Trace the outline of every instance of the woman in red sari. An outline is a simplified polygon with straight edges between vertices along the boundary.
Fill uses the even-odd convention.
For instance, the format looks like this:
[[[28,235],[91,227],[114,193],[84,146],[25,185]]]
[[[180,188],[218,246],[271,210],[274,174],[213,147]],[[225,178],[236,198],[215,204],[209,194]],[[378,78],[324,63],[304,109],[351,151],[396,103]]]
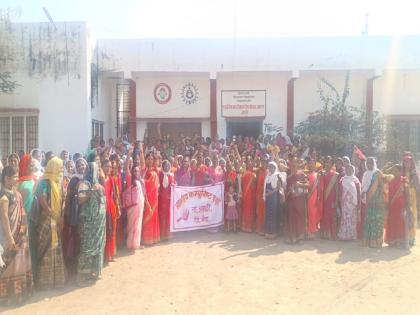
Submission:
[[[264,235],[265,231],[264,227],[265,225],[265,204],[264,195],[265,179],[268,173],[267,169],[268,163],[267,159],[261,159],[261,165],[257,172],[256,179],[257,180],[256,185],[256,232],[261,235]]]
[[[308,239],[313,239],[318,229],[318,225],[321,218],[320,203],[320,188],[319,190],[320,182],[320,176],[317,171],[316,160],[311,158],[308,163],[308,167],[309,171],[308,175],[309,189],[307,197],[307,225]]]
[[[143,221],[142,240],[144,245],[152,245],[160,241],[160,230],[159,221],[158,206],[159,184],[159,176],[157,172],[154,167],[154,159],[152,153],[147,153],[145,161],[144,175],[143,176],[145,184],[145,201]]]
[[[338,227],[337,216],[338,196],[337,191],[338,193],[339,174],[333,170],[333,161],[331,157],[327,157],[325,161],[325,168],[326,172],[322,178],[323,202],[323,215],[321,219],[320,224],[321,238],[335,240],[337,237]]]
[[[197,159],[197,163],[196,167],[193,171],[193,182],[194,186],[202,186],[207,184],[209,180],[205,178],[209,178],[207,166],[203,164],[203,156],[198,154]]]
[[[406,243],[408,245],[408,233],[406,233],[404,218],[404,212],[407,205],[408,188],[407,179],[401,175],[403,170],[402,165],[394,165],[393,170],[394,178],[388,183],[389,193],[388,214],[385,226],[385,241],[388,245],[393,247],[404,248]]]
[[[287,179],[286,198],[287,202],[286,213],[285,228],[286,242],[290,244],[297,244],[305,238],[305,200],[304,190],[308,188],[308,185],[306,177],[303,171],[299,170],[299,162],[297,157],[293,157],[290,162],[290,175]]]
[[[120,214],[119,214],[117,206],[115,202],[115,182],[112,175],[112,165],[110,160],[104,160],[102,166],[104,174],[104,186],[106,202],[106,233],[105,256],[105,261],[108,262],[114,261],[114,257],[116,253],[116,238],[117,220]]]
[[[159,216],[160,238],[162,241],[171,239],[170,226],[170,213],[171,191],[171,185],[175,183],[174,174],[170,172],[171,170],[171,165],[169,161],[165,160],[162,164],[162,169],[159,174],[159,180],[160,184],[159,193],[158,210]]]
[[[253,170],[253,163],[251,159],[247,159],[246,170],[241,178],[242,202],[242,231],[247,232],[253,232],[255,225],[255,216],[256,194],[256,176]]]
[[[114,183],[114,202],[117,208],[117,212],[121,213],[117,220],[116,237],[118,247],[124,246],[125,242],[125,237],[124,233],[126,220],[126,214],[124,209],[122,209],[121,202],[121,195],[123,188],[122,171],[120,161],[118,154],[112,154],[110,158],[111,163],[112,167],[112,176]]]

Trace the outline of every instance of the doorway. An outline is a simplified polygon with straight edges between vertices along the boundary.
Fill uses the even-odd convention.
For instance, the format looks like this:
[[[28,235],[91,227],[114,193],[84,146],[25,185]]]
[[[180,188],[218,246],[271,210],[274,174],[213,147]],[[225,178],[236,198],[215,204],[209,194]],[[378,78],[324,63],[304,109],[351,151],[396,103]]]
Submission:
[[[251,136],[257,139],[260,134],[262,130],[262,120],[253,120],[251,121],[227,121],[227,137],[238,136],[238,135],[251,137]]]

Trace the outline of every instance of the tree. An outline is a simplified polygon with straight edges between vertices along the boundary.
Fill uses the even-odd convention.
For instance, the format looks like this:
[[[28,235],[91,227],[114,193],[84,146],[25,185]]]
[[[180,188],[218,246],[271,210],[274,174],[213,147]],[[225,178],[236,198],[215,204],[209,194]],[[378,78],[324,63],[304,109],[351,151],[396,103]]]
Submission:
[[[17,82],[13,80],[11,73],[0,68],[0,94],[13,93],[14,91],[19,85]],[[0,40],[2,39],[5,40],[6,36],[4,36],[6,32],[10,32],[11,26],[11,10],[6,10],[4,11],[0,10]],[[3,45],[3,41],[0,41],[0,44]],[[0,46],[0,51],[2,50]]]
[[[350,154],[354,144],[362,148],[368,149],[366,135],[366,110],[362,107],[350,106],[346,104],[350,93],[349,83],[350,77],[350,72],[347,72],[344,79],[344,87],[341,94],[334,85],[325,78],[321,78],[318,83],[318,93],[323,106],[320,110],[310,113],[307,119],[296,126],[296,133],[307,140],[310,146],[315,147],[323,155],[341,155]],[[373,112],[373,123],[372,140],[374,149],[378,151],[384,140],[384,130],[383,117],[377,112]]]

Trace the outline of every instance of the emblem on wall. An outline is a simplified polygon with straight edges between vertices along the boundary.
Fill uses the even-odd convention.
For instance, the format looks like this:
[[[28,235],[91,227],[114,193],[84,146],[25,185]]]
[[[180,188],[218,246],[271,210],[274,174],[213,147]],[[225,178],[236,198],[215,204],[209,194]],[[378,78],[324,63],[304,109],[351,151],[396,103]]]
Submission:
[[[181,97],[184,103],[189,105],[197,102],[199,93],[198,88],[192,83],[187,83],[183,87],[182,86]]]
[[[169,85],[165,83],[160,83],[156,85],[154,89],[154,97],[157,103],[162,104],[166,104],[170,101],[172,94],[172,93],[171,89]]]

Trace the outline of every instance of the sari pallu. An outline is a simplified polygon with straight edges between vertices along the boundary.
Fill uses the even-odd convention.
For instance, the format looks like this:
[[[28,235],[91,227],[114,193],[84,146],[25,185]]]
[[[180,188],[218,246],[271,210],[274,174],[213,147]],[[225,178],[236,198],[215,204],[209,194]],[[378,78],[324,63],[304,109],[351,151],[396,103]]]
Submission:
[[[64,287],[66,274],[61,243],[61,235],[58,230],[58,227],[56,222],[57,218],[49,213],[42,209],[36,226],[36,238],[37,268],[35,276],[35,283],[38,289],[47,289],[60,288]],[[51,204],[51,190],[49,180],[43,179],[38,185],[36,194],[39,200],[42,194],[47,195],[48,202]]]
[[[106,209],[106,203],[104,194],[102,190],[94,190],[90,192],[90,197],[84,204],[80,206],[78,232],[80,236],[80,254],[78,258],[78,263],[77,270],[79,275],[92,276],[99,276],[102,270],[104,253],[105,241]]]
[[[106,205],[106,237],[105,254],[105,258],[108,262],[113,260],[116,253],[116,247],[117,237],[116,233],[117,225],[117,207],[115,203],[115,199],[114,182],[112,177],[107,177],[109,178],[105,179],[104,186]]]
[[[159,221],[160,235],[161,240],[167,240],[171,238],[170,227],[170,208],[171,190],[171,186],[174,182],[174,175],[168,175],[168,182],[167,187],[164,187],[164,174],[160,173],[159,177],[160,181],[159,197],[158,206]]]
[[[321,238],[328,239],[336,239],[337,235],[337,213],[336,204],[337,198],[338,180],[339,174],[333,171],[330,171],[322,177],[323,195],[323,206],[322,217],[320,221],[320,230]]]
[[[160,241],[160,229],[159,222],[158,205],[159,183],[159,179],[158,175],[156,171],[152,169],[153,170],[146,170],[144,175],[145,187],[145,199],[143,221],[142,236],[142,240],[143,244],[148,245],[152,245]]]
[[[383,239],[385,208],[383,190],[383,182],[382,173],[376,170],[372,177],[372,181],[369,189],[367,193],[366,204],[366,215],[364,225],[364,232],[363,245],[370,247],[378,248],[382,247]]]
[[[242,224],[241,229],[245,232],[253,232],[255,227],[255,217],[256,195],[255,174],[251,171],[247,170],[242,176],[241,180],[242,190]]]
[[[33,285],[31,262],[28,245],[27,228],[27,223],[20,195],[19,193],[4,190],[0,192],[0,202],[4,202],[6,197],[9,203],[8,210],[8,216],[10,228],[14,240],[17,247],[17,251],[7,250],[7,244],[4,238],[4,232],[0,224],[0,246],[4,251],[1,256],[3,266],[0,270],[0,299],[19,299],[19,297],[25,298],[32,293]]]
[[[144,204],[144,186],[141,182],[136,180],[134,184],[126,188],[123,194],[123,200],[129,200],[127,201],[123,201],[123,205],[125,208],[127,215],[127,236],[126,247],[131,250],[134,250],[140,248],[141,244],[142,222],[143,218]]]
[[[268,173],[269,172],[265,169],[259,169],[257,174],[256,193],[256,232],[260,234],[264,234],[266,222],[265,221],[266,202],[264,199],[264,191],[265,179]],[[276,219],[277,221],[277,217],[276,215]],[[271,200],[270,203],[271,205]],[[276,204],[277,206],[277,201]],[[274,229],[269,229],[272,230]]]
[[[286,203],[285,224],[284,229],[285,235],[289,242],[294,243],[301,241],[305,238],[305,196],[303,190],[300,188],[294,188],[295,184],[303,179],[304,175],[303,173],[297,173],[297,174],[289,176],[287,180],[286,199]]]
[[[319,188],[320,184],[319,183],[320,176],[317,172],[313,172],[308,175],[309,186],[309,190],[307,198],[307,229],[309,234],[314,234],[318,229],[318,225],[321,218],[321,214],[319,208],[320,206],[318,200]]]
[[[77,272],[77,262],[79,253],[80,239],[78,231],[79,218],[79,213],[78,196],[77,192],[80,181],[80,179],[76,177],[73,177],[68,184],[65,204],[64,211],[64,218],[62,236],[63,258],[69,275],[75,275]]]
[[[389,198],[388,213],[386,222],[385,227],[385,241],[389,246],[403,247],[405,243],[405,231],[404,216],[404,212],[406,205],[406,198],[405,191],[406,189],[403,177],[397,177],[392,180],[388,183],[389,191]]]
[[[409,230],[409,242],[412,247],[415,243],[417,224],[418,211],[417,206],[417,200],[418,196],[417,195],[417,191],[418,191],[416,187],[413,183],[410,183],[409,188],[410,201],[409,199],[410,206],[410,210],[411,212],[410,216],[412,220]]]
[[[358,201],[360,197],[360,184],[356,176],[343,176],[340,182],[341,192],[341,215],[338,236],[339,240],[356,240],[357,238],[358,205]]]

